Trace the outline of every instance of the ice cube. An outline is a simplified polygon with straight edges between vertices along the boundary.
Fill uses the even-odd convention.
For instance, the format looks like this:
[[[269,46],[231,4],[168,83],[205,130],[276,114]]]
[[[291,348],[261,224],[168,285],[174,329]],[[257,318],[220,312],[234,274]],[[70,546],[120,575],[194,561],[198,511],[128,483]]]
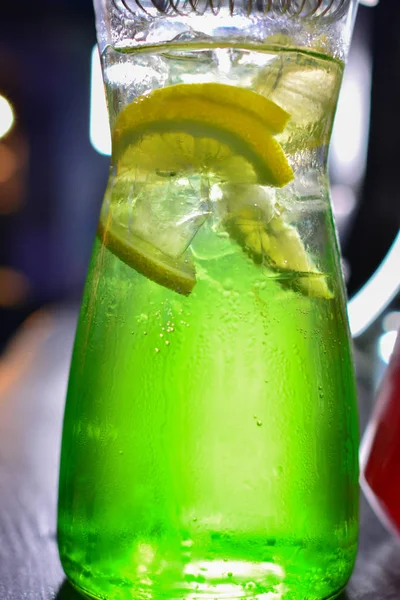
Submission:
[[[280,139],[286,150],[292,152],[302,149],[309,149],[323,145],[328,142],[334,117],[336,102],[342,76],[343,66],[338,62],[313,56],[307,56],[294,51],[285,53],[275,59],[257,73],[253,82],[254,90],[269,98],[290,113],[291,118]]]
[[[132,55],[116,52],[111,49],[107,50],[108,55],[105,61],[106,65],[104,75],[109,92],[117,97],[122,106],[129,103],[139,96],[146,94],[156,88],[165,86],[168,76],[168,66],[162,56],[154,55]]]
[[[134,235],[149,243],[170,257],[177,258],[186,251],[196,233],[210,214],[207,199],[202,196],[202,186],[200,178],[178,177],[166,174],[158,177],[156,181],[135,186],[135,197],[132,198],[128,224],[129,231]]]
[[[255,184],[226,183],[213,185],[210,191],[210,197],[213,214],[216,218],[217,226],[233,215],[241,213],[247,207],[253,207],[258,210],[262,215],[262,219],[265,224],[269,223],[274,214],[275,196],[275,190],[268,187]]]

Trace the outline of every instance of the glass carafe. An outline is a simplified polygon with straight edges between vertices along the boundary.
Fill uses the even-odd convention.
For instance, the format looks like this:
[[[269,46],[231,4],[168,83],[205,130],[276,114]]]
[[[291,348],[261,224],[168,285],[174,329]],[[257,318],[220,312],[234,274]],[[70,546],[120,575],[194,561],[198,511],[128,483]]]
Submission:
[[[65,572],[75,587],[94,599],[225,599],[244,598],[305,600],[333,598],[345,586],[355,562],[358,528],[358,432],[354,377],[342,274],[329,197],[326,155],[357,3],[347,0],[95,0],[98,37],[112,133],[111,167],[81,309],[71,367],[64,423],[60,479],[58,535],[60,554]]]

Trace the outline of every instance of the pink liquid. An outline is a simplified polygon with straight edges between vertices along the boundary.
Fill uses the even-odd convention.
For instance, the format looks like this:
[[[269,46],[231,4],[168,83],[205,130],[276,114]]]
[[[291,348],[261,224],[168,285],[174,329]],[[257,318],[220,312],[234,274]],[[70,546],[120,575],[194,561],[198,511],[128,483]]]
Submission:
[[[386,525],[400,536],[400,335],[398,335],[396,345],[378,394],[378,402],[370,425],[365,437],[362,450],[362,458],[363,488],[373,507]]]

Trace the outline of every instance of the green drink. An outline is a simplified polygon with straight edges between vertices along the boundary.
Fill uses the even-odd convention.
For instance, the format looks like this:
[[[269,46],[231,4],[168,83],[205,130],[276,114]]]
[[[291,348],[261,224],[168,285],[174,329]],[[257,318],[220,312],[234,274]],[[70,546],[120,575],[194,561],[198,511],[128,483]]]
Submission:
[[[106,49],[105,78],[113,128],[113,164],[91,262],[75,342],[65,416],[60,482],[59,545],[64,569],[74,585],[93,598],[132,599],[246,598],[303,600],[333,598],[346,583],[355,561],[358,527],[358,433],[353,370],[338,253],[326,182],[326,154],[342,72],[342,63],[322,54],[274,45],[249,48],[226,44],[185,44],[137,52]],[[133,83],[112,85],[112,69],[116,64],[138,77],[137,89]],[[150,75],[151,90],[141,91],[140,68]]]

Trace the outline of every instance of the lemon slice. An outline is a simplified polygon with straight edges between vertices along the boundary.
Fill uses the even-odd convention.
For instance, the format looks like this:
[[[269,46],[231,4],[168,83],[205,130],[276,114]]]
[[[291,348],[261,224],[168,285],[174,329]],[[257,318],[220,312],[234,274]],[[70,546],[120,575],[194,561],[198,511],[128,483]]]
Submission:
[[[210,110],[207,121],[212,122],[218,120],[225,107],[229,106],[236,110],[239,120],[243,117],[245,113],[250,113],[254,118],[263,123],[272,134],[282,133],[290,118],[290,114],[270,100],[251,90],[225,84],[213,83],[191,84],[179,84],[155,90],[149,95],[139,97],[129,105],[119,114],[114,131],[114,138],[145,121],[150,122],[159,116],[163,120],[174,119],[177,107],[179,117],[185,117],[188,121],[200,118],[198,113],[193,114],[186,102],[195,100],[209,103],[200,108],[200,113],[204,113],[204,109],[208,109],[211,103],[215,106]]]
[[[330,138],[338,95],[343,73],[343,64],[336,60],[324,58],[314,55],[288,50],[273,61],[257,76],[253,84],[258,93],[277,103],[291,113],[291,119],[280,140],[287,152],[295,152],[302,149],[311,149],[328,143]]]
[[[173,259],[145,241],[131,234],[126,228],[117,223],[109,224],[107,219],[100,219],[98,227],[98,236],[105,246],[114,254],[129,266],[133,268],[138,272],[160,285],[186,296],[190,294],[196,282],[194,266],[190,255],[179,259]]]
[[[307,251],[297,229],[287,222],[283,213],[274,203],[274,198],[270,191],[259,186],[226,184],[222,189],[226,199],[227,213],[224,218],[225,227],[231,237],[235,239],[256,264],[265,265],[274,270],[292,275],[286,279],[282,278],[279,283],[293,287],[305,295],[328,299],[333,297],[324,276],[317,268],[312,258]]]
[[[142,96],[127,106],[118,116],[113,134],[113,154],[121,169],[135,170],[139,177],[154,172],[174,175],[180,173],[196,173],[211,174],[223,180],[253,181],[265,185],[283,187],[293,179],[293,172],[279,143],[274,139],[273,134],[283,132],[290,115],[275,103],[252,91],[223,84],[209,83],[205,84],[180,84],[157,90],[146,96]]]
[[[278,212],[271,220],[269,224],[268,240],[263,252],[268,253],[269,259],[274,267],[282,271],[289,271],[298,275],[291,281],[286,282],[307,296],[311,296],[326,299],[330,299],[334,297],[328,286],[326,278],[317,268],[312,258],[308,253],[296,228],[287,223]]]
[[[100,220],[99,233],[105,245],[123,261],[150,279],[181,294],[189,295],[196,281],[194,268],[186,250],[205,216],[203,212],[195,213],[190,227],[179,238],[179,247],[184,251],[178,256],[173,240],[175,223],[185,221],[167,213],[162,215],[163,222],[156,214],[160,198],[157,190],[162,190],[168,181],[167,205],[173,206],[179,198],[184,205],[190,194],[180,193],[178,187],[183,184],[198,189],[207,188],[210,180],[261,184],[282,188],[294,178],[293,172],[281,147],[272,135],[283,131],[290,117],[288,113],[273,102],[252,91],[223,84],[210,83],[206,84],[180,84],[157,90],[138,98],[123,109],[117,117],[113,133],[113,156],[114,172]]]

